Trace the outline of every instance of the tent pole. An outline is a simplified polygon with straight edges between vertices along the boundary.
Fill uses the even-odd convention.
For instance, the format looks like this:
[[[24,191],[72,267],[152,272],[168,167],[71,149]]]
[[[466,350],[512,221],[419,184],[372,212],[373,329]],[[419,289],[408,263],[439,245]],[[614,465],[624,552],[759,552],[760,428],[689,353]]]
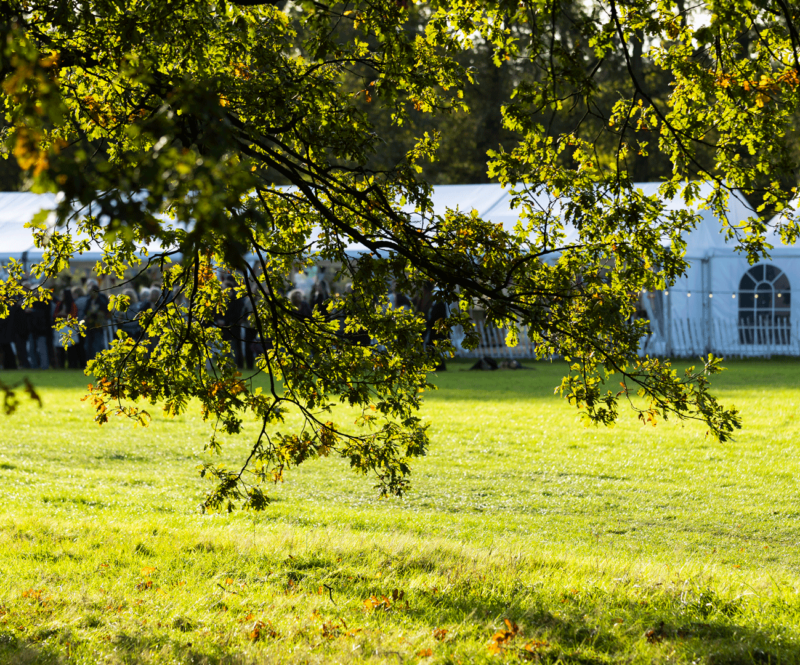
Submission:
[[[673,354],[672,335],[672,306],[671,308],[672,299],[669,295],[669,291],[665,290],[666,310],[666,344],[665,355],[669,358],[671,358]]]
[[[703,307],[703,338],[702,342],[703,348],[703,355],[707,356],[710,351],[711,342],[710,341],[710,322],[711,318],[710,287],[710,258],[707,256],[701,260],[701,295]]]

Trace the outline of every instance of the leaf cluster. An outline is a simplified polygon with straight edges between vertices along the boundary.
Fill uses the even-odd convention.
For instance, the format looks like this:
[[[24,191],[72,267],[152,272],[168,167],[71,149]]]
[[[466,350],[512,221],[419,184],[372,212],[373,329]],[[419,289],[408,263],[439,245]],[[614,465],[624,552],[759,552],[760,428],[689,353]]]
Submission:
[[[672,417],[702,419],[712,435],[726,441],[739,425],[739,415],[713,398],[707,378],[721,369],[710,356],[698,371],[679,377],[668,362],[637,356],[646,324],[633,316],[640,292],[666,288],[686,272],[685,239],[705,206],[725,221],[729,196],[735,187],[758,201],[759,211],[784,209],[794,194],[785,181],[798,165],[792,130],[796,114],[800,43],[794,14],[785,3],[724,2],[688,7],[682,2],[475,2],[446,0],[411,5],[393,0],[358,0],[345,5],[303,1],[289,6],[223,2],[57,2],[34,0],[2,7],[2,77],[10,151],[40,189],[62,192],[54,229],[37,220],[37,242],[46,249],[35,275],[53,276],[94,243],[104,248],[97,272],[119,276],[156,265],[163,275],[163,295],[156,308],[139,317],[140,334],[120,337],[90,368],[95,377],[90,393],[100,423],[114,413],[147,422],[135,400],[161,404],[169,414],[182,414],[195,399],[214,429],[211,452],[253,416],[262,425],[246,459],[234,470],[208,462],[201,471],[217,480],[206,507],[264,506],[263,483],[279,481],[286,470],[316,456],[340,455],[359,472],[373,474],[382,493],[400,493],[407,488],[411,460],[427,450],[426,427],[416,414],[427,375],[450,350],[446,332],[462,325],[468,348],[479,342],[470,311],[480,307],[488,323],[507,328],[510,343],[526,333],[540,356],[560,354],[572,360],[561,390],[595,423],[613,423],[621,404],[631,402],[647,423]],[[501,123],[505,143],[488,153],[487,174],[510,190],[519,218],[515,228],[500,227],[463,208],[434,213],[427,173],[442,153],[442,132],[419,119],[469,117],[468,92],[490,62],[505,78],[481,108]],[[286,298],[287,275],[322,261],[336,266],[347,288],[307,317]],[[260,349],[257,369],[270,377],[269,391],[258,393],[231,360],[232,335],[243,324],[254,330]],[[726,232],[753,261],[767,255],[766,226],[756,214],[745,222],[726,220]],[[389,289],[450,305],[448,316],[427,325],[421,315],[389,306]],[[648,167],[665,177],[659,196],[646,196],[632,184]],[[0,309],[18,296],[18,267],[0,290]],[[333,413],[339,403],[360,413],[352,426]],[[797,237],[796,221],[788,213],[780,229],[785,241]],[[304,426],[289,432],[286,413],[300,411]],[[664,202],[682,195],[687,209],[671,211]],[[123,314],[130,304],[117,296],[110,307]]]

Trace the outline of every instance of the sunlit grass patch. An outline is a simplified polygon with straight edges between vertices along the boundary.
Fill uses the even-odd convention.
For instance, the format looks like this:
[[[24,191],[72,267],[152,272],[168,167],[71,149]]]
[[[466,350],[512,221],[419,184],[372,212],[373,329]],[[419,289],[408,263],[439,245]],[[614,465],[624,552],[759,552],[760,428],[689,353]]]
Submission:
[[[273,492],[275,501],[264,514],[200,515],[197,508],[205,488],[194,467],[207,430],[196,415],[156,420],[148,429],[92,425],[80,399],[85,378],[75,374],[36,374],[46,408],[27,407],[1,424],[0,471],[4,501],[0,517],[0,662],[141,663],[380,662],[751,663],[800,662],[797,497],[797,363],[738,362],[718,381],[720,394],[743,410],[745,429],[735,444],[716,445],[697,424],[644,427],[629,417],[612,430],[584,429],[570,408],[551,395],[560,367],[538,362],[530,372],[467,373],[457,364],[439,377],[425,407],[434,434],[430,455],[415,467],[414,491],[402,500],[380,500],[368,478],[354,477],[345,464],[325,459],[294,471]],[[231,460],[244,449],[245,442],[228,442],[224,455]]]

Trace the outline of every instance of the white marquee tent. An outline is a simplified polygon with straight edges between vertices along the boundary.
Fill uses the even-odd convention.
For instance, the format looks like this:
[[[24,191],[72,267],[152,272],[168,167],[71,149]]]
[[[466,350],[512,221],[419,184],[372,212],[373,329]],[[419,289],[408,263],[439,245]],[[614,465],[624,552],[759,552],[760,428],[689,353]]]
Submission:
[[[650,353],[680,356],[696,356],[710,352],[725,356],[800,355],[800,312],[791,297],[792,287],[800,289],[800,246],[785,245],[774,230],[774,220],[770,221],[767,242],[773,246],[769,259],[750,265],[745,254],[735,250],[735,241],[726,241],[721,222],[709,210],[699,210],[703,220],[687,239],[686,257],[690,265],[686,275],[665,293],[645,294],[642,300],[652,324],[653,336],[643,345]],[[755,214],[742,195],[734,191],[728,202],[728,222],[736,227]],[[704,186],[700,195],[705,195],[711,190]],[[643,187],[658,187],[652,183]]]
[[[31,230],[24,227],[41,209],[51,209],[55,207],[55,196],[16,192],[0,192],[0,261],[5,264],[11,257],[19,261],[27,260],[29,256],[41,256],[41,251],[34,247]]]
[[[686,256],[690,266],[685,276],[666,292],[642,294],[641,305],[651,323],[652,334],[642,340],[642,354],[694,357],[710,352],[725,356],[800,355],[800,305],[791,298],[791,288],[800,289],[800,246],[783,244],[771,222],[767,240],[775,248],[770,251],[771,259],[751,266],[744,254],[736,251],[734,241],[726,241],[722,222],[710,211],[694,207],[703,220],[688,237]],[[498,185],[437,186],[434,196],[434,206],[438,214],[457,205],[463,210],[475,209],[485,218],[512,230],[519,214],[510,206],[511,196]],[[481,327],[483,346],[467,355],[527,356],[531,353],[530,347],[522,342],[517,349],[507,349],[503,343],[505,333]],[[728,201],[728,223],[736,227],[755,214],[741,193],[733,192]],[[634,186],[648,196],[657,195],[660,183],[638,183]],[[686,207],[679,196],[667,205],[668,210]],[[700,185],[699,199],[710,194],[710,185]],[[578,237],[567,228],[567,243]],[[545,196],[536,200],[541,207],[549,204]]]
[[[745,256],[735,251],[733,244],[726,242],[720,223],[709,210],[700,210],[703,221],[687,240],[687,257],[691,265],[687,275],[666,292],[642,294],[642,306],[651,322],[652,335],[642,340],[643,352],[660,355],[694,356],[711,351],[723,355],[800,355],[800,311],[791,297],[791,288],[800,288],[800,247],[784,245],[775,233],[770,233],[771,260],[750,267]],[[34,247],[31,232],[23,226],[42,208],[52,208],[56,202],[54,196],[25,193],[0,193],[0,262],[5,263],[11,257],[29,264],[41,257],[41,252]],[[517,222],[517,211],[511,208],[510,194],[497,184],[437,186],[433,194],[434,212],[442,215],[446,209],[475,210],[484,218],[511,230]],[[480,325],[484,343],[479,349],[466,355],[527,356],[531,348],[524,343],[515,349],[507,349],[503,343],[505,333]],[[729,220],[734,226],[753,214],[743,197],[734,193],[729,200]],[[660,183],[636,184],[647,195],[656,194]],[[354,242],[348,250],[356,255],[366,249]],[[83,255],[85,260],[95,261],[100,252]],[[670,208],[684,206],[681,199],[669,203]],[[547,206],[547,197],[540,197],[539,204]],[[701,197],[709,191],[701,188]]]
[[[42,250],[34,245],[32,229],[24,227],[38,213],[43,210],[54,210],[57,203],[57,196],[52,194],[38,194],[23,192],[0,192],[0,264],[6,264],[12,258],[29,266],[42,258]],[[90,250],[76,258],[74,262],[86,265],[92,265],[102,257],[101,247],[93,244]],[[158,249],[159,245],[148,245],[147,249],[152,252]]]

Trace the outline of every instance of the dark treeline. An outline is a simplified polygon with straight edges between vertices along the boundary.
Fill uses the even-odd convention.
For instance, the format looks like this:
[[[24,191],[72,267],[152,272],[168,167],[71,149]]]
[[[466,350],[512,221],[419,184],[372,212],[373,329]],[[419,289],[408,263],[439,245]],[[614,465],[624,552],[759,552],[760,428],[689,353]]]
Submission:
[[[521,136],[504,126],[502,107],[516,104],[527,83],[543,80],[549,63],[542,62],[548,53],[531,54],[526,45],[529,39],[524,26],[517,23],[509,28],[515,32],[520,48],[518,56],[499,61],[492,45],[477,41],[473,47],[458,56],[461,65],[468,69],[474,82],[465,87],[463,98],[470,111],[424,112],[410,108],[408,120],[400,127],[392,122],[392,112],[370,86],[376,72],[365,70],[349,70],[347,85],[363,91],[358,98],[382,142],[370,165],[374,170],[389,169],[401,162],[415,139],[426,133],[439,135],[438,160],[423,166],[422,176],[431,184],[465,184],[498,181],[489,174],[490,151],[513,150]],[[628,60],[623,56],[622,48],[608,54],[591,78],[592,90],[565,90],[563,107],[557,111],[548,111],[535,117],[549,136],[556,137],[573,132],[577,137],[594,142],[599,163],[616,171],[619,145],[624,141],[637,148],[631,151],[624,166],[635,182],[658,181],[672,176],[670,157],[658,150],[659,132],[656,126],[650,132],[633,122],[620,133],[607,131],[614,105],[622,99],[647,99],[667,113],[675,83],[672,74],[658,66],[648,57],[649,43],[643,35],[627,44]],[[552,48],[566,63],[572,60],[576,70],[586,68],[587,49],[580,42],[583,22],[594,16],[599,22],[603,8],[597,4],[587,11],[587,7],[568,0],[561,3]],[[422,33],[427,9],[423,3],[410,6],[411,17],[405,30]],[[754,48],[747,33],[740,36],[741,58],[755,58]],[[697,149],[697,162],[713,170],[713,150]],[[797,184],[797,174],[788,169],[781,176],[781,185],[787,190]],[[698,49],[693,58],[712,67],[713,55]],[[344,39],[350,36],[347,25],[340,21],[336,27]],[[740,150],[742,163],[750,161],[748,151]],[[678,2],[678,8],[683,15],[693,10]],[[788,141],[800,148],[796,133]],[[715,137],[708,135],[708,146],[714,145]],[[562,159],[570,160],[570,153],[566,151]],[[760,203],[760,196],[754,196],[753,203]],[[793,125],[800,128],[800,117]]]
[[[473,82],[465,87],[463,99],[469,111],[439,109],[431,113],[408,108],[409,118],[399,127],[393,122],[392,111],[371,86],[375,71],[351,69],[343,74],[343,85],[356,89],[361,108],[370,120],[382,146],[373,156],[370,167],[377,170],[393,168],[404,159],[415,138],[427,133],[439,135],[438,160],[423,166],[422,178],[433,184],[460,184],[493,182],[487,165],[490,151],[512,150],[520,137],[503,125],[501,106],[516,104],[515,91],[524,90],[526,82],[541,80],[542,65],[524,48],[528,37],[517,23],[512,27],[521,46],[519,55],[497,62],[493,45],[478,42],[459,56],[460,64],[470,72]],[[648,43],[635,39],[628,46],[630,62],[626,62],[620,50],[607,56],[593,76],[591,101],[578,90],[572,91],[561,110],[541,114],[536,120],[554,137],[570,132],[582,138],[594,141],[600,163],[614,169],[620,137],[605,131],[614,105],[618,100],[644,95],[666,110],[669,106],[673,82],[671,74],[656,66],[647,56]],[[653,130],[651,139],[642,146],[642,135],[632,125],[623,137],[633,144],[639,143],[641,150],[631,152],[626,166],[634,181],[658,181],[671,175],[670,160],[657,150],[658,132]],[[576,67],[584,66],[585,49],[580,48],[581,21],[587,20],[585,6],[575,10],[577,3],[562,2],[553,47],[561,56],[574,57]],[[27,186],[14,156],[14,145],[8,144],[0,164],[0,191],[17,191]],[[428,7],[421,3],[410,6],[411,18],[404,28],[410,32],[422,32]],[[331,29],[338,31],[343,41],[352,37],[352,30],[341,20]],[[788,189],[797,184],[797,173],[786,170],[780,183]],[[747,35],[741,35],[742,57],[751,57],[751,45]],[[302,32],[303,28],[297,12],[293,17],[297,31]],[[0,118],[0,136],[4,135],[5,121]],[[709,57],[699,50],[695,57],[701,60]],[[789,141],[799,146],[796,134]],[[279,175],[273,181],[283,184]],[[744,152],[741,156],[746,162],[748,155]],[[594,12],[603,11],[595,4]],[[800,117],[794,125],[800,127]]]

